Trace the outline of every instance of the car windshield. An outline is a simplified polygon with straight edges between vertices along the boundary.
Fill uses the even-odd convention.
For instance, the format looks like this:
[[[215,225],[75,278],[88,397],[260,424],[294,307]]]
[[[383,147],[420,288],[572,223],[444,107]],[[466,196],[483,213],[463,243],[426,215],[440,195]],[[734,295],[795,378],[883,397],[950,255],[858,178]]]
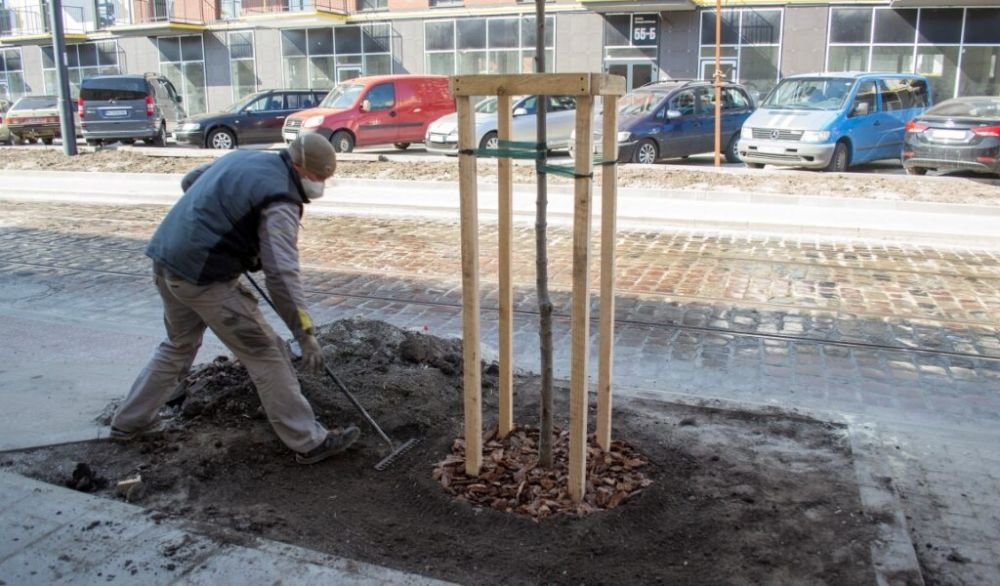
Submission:
[[[984,98],[971,98],[948,100],[933,107],[926,112],[925,116],[960,117],[983,118],[1000,118],[1000,98],[982,97]]]
[[[341,84],[334,88],[321,102],[320,107],[329,108],[337,108],[341,109],[351,107],[355,102],[365,87],[359,84]]]
[[[638,116],[652,111],[661,101],[663,96],[661,94],[652,92],[637,92],[623,96],[619,101],[619,114],[623,116]]]
[[[807,110],[839,110],[842,106],[854,83],[854,79],[842,78],[799,78],[783,80],[767,97],[762,105],[763,108],[778,109]]]
[[[33,96],[31,97],[24,97],[17,101],[11,109],[14,110],[27,110],[51,108],[55,108],[57,103],[57,98],[54,96]]]
[[[264,93],[255,93],[235,102],[221,111],[226,112],[236,112],[241,110],[249,104],[260,97]]]
[[[490,114],[494,114],[497,112],[498,102],[495,97],[489,97],[481,101],[475,106],[474,111],[478,113]]]

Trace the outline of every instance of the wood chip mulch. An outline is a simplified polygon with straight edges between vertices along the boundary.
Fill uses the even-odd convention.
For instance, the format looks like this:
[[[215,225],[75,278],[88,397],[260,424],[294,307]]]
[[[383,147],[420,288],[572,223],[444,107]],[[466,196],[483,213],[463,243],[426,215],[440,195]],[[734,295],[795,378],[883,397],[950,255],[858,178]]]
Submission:
[[[586,493],[581,503],[573,503],[568,494],[569,431],[557,431],[553,447],[553,468],[545,469],[538,466],[538,444],[539,432],[537,428],[517,428],[505,438],[496,438],[496,430],[484,437],[484,455],[482,468],[478,477],[467,476],[465,470],[465,441],[460,437],[453,442],[452,453],[434,467],[433,476],[449,494],[474,505],[528,516],[537,522],[555,514],[582,516],[617,507],[653,483],[643,472],[649,461],[623,441],[613,441],[610,451],[606,452],[597,445],[594,434],[588,438]]]

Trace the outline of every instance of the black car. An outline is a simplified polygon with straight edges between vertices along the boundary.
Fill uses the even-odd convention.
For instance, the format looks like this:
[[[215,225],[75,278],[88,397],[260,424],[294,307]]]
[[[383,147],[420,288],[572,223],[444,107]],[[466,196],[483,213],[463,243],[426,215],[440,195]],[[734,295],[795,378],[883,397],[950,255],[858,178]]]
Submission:
[[[247,96],[220,112],[206,113],[190,117],[181,122],[174,136],[177,143],[217,149],[233,149],[240,145],[255,143],[282,143],[282,127],[287,116],[300,110],[316,106],[325,97],[327,90],[278,89],[261,91]]]
[[[923,175],[929,170],[965,170],[983,173],[1000,174],[1000,97],[983,96],[979,97],[962,97],[943,101],[907,123],[902,155],[903,166],[908,174]]]

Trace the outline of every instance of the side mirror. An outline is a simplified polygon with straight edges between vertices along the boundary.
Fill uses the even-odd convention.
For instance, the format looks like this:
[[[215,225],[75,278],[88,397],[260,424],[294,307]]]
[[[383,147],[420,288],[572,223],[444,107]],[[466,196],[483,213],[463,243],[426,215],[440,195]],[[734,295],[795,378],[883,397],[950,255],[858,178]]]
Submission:
[[[371,104],[370,100],[366,99],[364,100],[363,100],[361,104],[360,109],[362,112],[370,112],[371,110]]]
[[[181,103],[182,101],[182,96],[178,95],[176,95],[175,98],[174,97],[176,103]]]
[[[528,114],[527,110],[524,107],[520,107],[513,110],[512,115],[516,117],[517,116],[522,116]]]
[[[679,110],[673,109],[669,109],[666,114],[668,119],[674,119],[681,118],[684,114]]]
[[[853,116],[864,116],[869,114],[869,104],[866,102],[860,102],[855,104],[853,112]]]

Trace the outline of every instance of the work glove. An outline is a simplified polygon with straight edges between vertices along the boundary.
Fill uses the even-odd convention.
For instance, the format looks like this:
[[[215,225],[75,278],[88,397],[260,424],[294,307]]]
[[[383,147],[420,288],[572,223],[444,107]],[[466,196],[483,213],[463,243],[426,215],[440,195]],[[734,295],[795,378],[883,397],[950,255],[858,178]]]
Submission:
[[[320,345],[317,339],[314,335],[308,334],[299,339],[299,343],[302,353],[302,366],[307,372],[317,375],[324,373],[325,362]]]

